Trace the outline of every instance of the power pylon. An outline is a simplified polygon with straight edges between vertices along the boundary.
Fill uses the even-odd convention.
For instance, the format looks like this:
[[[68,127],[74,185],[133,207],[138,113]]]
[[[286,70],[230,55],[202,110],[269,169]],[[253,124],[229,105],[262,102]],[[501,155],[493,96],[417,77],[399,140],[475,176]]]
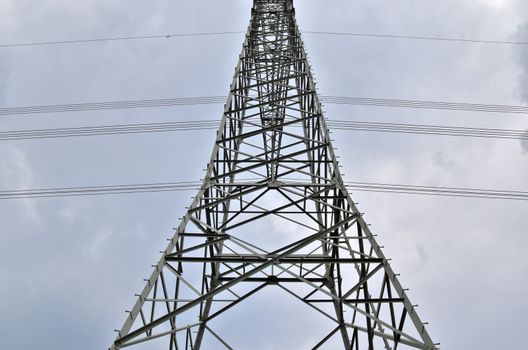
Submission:
[[[155,348],[182,349],[221,348],[232,349],[228,339],[215,332],[211,323],[221,322],[222,316],[242,302],[249,303],[252,296],[265,288],[279,288],[310,308],[316,316],[328,322],[327,328],[311,349],[321,348],[366,349],[436,348],[389,263],[344,186],[295,16],[293,0],[254,0],[252,15],[203,184],[159,260],[110,349],[118,349],[134,345],[141,348],[148,342],[156,342]],[[215,341],[215,345],[206,345],[205,338]],[[306,334],[316,334],[320,330],[310,329]]]

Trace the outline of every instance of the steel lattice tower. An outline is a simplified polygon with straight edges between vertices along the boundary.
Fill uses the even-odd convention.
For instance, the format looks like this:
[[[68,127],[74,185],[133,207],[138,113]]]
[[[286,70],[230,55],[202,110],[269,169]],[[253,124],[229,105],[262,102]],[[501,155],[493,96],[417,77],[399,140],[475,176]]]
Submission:
[[[169,349],[202,349],[207,337],[217,342],[212,348],[232,349],[227,340],[214,331],[210,323],[220,321],[224,313],[266,287],[280,288],[309,307],[329,325],[322,338],[312,348],[332,348],[331,341],[344,349],[436,349],[434,344],[386,258],[343,184],[298,27],[292,0],[254,0],[252,15],[203,184],[158,262],[111,348],[118,349],[134,345],[140,348],[150,341]]]

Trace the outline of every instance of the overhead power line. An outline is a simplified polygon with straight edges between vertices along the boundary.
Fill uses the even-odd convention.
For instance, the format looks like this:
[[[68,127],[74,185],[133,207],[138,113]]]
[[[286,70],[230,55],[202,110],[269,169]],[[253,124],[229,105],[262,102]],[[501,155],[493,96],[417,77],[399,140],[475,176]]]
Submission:
[[[33,198],[77,196],[153,192],[176,191],[190,191],[195,190],[201,186],[201,182],[195,181],[189,181],[187,182],[153,183],[118,185],[53,188],[45,188],[21,190],[0,191],[0,199]],[[426,195],[457,197],[466,197],[488,199],[528,200],[528,192],[522,191],[495,190],[476,188],[457,188],[433,186],[421,186],[397,184],[362,182],[345,182],[347,188],[357,191]]]
[[[123,41],[142,40],[163,39],[167,39],[181,37],[213,36],[224,35],[239,34],[246,33],[242,31],[223,31],[221,32],[209,32],[187,33],[173,33],[153,35],[131,36],[113,37],[109,37],[86,39],[60,40],[56,40],[36,42],[10,43],[6,44],[0,44],[0,48],[24,47],[33,46],[47,46],[52,45],[75,44],[81,44],[102,42]]]
[[[214,120],[189,120],[189,121],[131,124],[91,126],[84,127],[19,130],[0,132],[0,141],[34,139],[110,135],[161,132],[167,132],[201,130],[217,129],[220,121]],[[407,124],[338,120],[329,119],[326,125],[332,130],[357,131],[403,133],[427,135],[461,136],[468,137],[514,139],[528,140],[528,132],[521,130],[495,129],[489,128],[477,128],[433,125]]]
[[[496,104],[484,104],[461,102],[448,102],[442,101],[420,100],[394,99],[381,98],[359,97],[349,96],[351,97],[322,96],[322,102],[330,104],[359,105],[367,106],[424,109],[446,110],[459,111],[483,112],[521,114],[528,114],[528,106]]]
[[[245,31],[220,31],[218,32],[177,33],[173,33],[150,35],[128,36],[94,38],[88,39],[56,40],[33,42],[11,43],[0,44],[0,48],[28,47],[33,46],[43,46],[73,44],[83,44],[103,42],[129,41],[140,40],[166,39],[186,37],[209,36],[213,36],[239,34],[245,33]],[[411,40],[432,41],[457,42],[462,43],[477,43],[499,45],[528,45],[528,42],[509,40],[492,40],[467,38],[408,35],[399,35],[375,33],[357,32],[312,31],[308,30],[301,32],[305,34],[323,35],[374,38],[397,39]]]
[[[0,141],[9,140],[21,140],[28,139],[51,138],[86,136],[113,135],[120,134],[159,132],[184,131],[196,130],[217,129],[219,125],[219,121],[210,120],[202,121],[197,120],[195,121],[169,122],[154,123],[132,124],[109,125],[67,128],[56,128],[12,131],[0,132]]]
[[[68,196],[82,196],[91,195],[116,194],[151,192],[176,191],[187,190],[194,190],[201,184],[195,181],[193,182],[182,182],[160,183],[135,184],[121,185],[95,186],[66,187],[60,188],[45,188],[22,190],[0,191],[0,199],[23,198],[65,197]]]
[[[346,186],[357,191],[365,191],[390,193],[413,194],[458,197],[466,197],[488,199],[528,200],[528,192],[526,191],[497,190],[477,188],[458,188],[434,186],[422,186],[398,184],[359,182],[345,182]]]
[[[66,104],[43,105],[16,107],[10,107],[0,108],[0,115],[21,115],[26,114],[49,113],[76,112],[99,110],[130,109],[135,108],[170,107],[174,106],[191,105],[212,104],[225,103],[226,96],[206,96],[204,97],[187,97],[163,99],[150,99],[136,100],[114,101],[95,102]]]
[[[477,43],[501,45],[528,45],[528,42],[508,40],[497,40],[475,39],[469,39],[453,37],[424,36],[399,35],[374,33],[354,32],[342,32],[320,31],[302,31],[302,33],[310,34],[325,35],[344,36],[361,37],[374,38],[397,39],[435,41],[437,41],[467,43]]]
[[[12,107],[6,107],[0,108],[0,116],[18,115],[48,113],[77,112],[101,110],[108,110],[142,108],[164,107],[198,105],[217,104],[225,103],[227,97],[223,96],[205,96],[201,97],[184,97],[161,99],[128,100],[64,104],[43,105]],[[326,104],[355,105],[359,106],[390,107],[419,109],[442,110],[515,114],[528,114],[528,106],[516,105],[490,104],[481,104],[461,102],[454,102],[419,100],[394,99],[348,96],[350,97],[328,96],[321,96],[321,101]]]
[[[460,136],[465,137],[494,138],[528,140],[528,132],[525,130],[499,129],[495,128],[476,128],[470,127],[448,126],[433,125],[413,124],[391,123],[379,122],[350,121],[342,120],[328,120],[327,126],[332,130],[347,130],[377,132],[404,133],[427,135]]]

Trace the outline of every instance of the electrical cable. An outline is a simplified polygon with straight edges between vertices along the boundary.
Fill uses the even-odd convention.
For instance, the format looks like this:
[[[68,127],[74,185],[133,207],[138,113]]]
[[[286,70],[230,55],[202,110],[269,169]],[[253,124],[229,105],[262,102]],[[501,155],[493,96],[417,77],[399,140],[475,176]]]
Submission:
[[[458,136],[463,137],[497,138],[504,139],[511,139],[528,140],[528,131],[524,130],[503,129],[491,128],[477,128],[469,127],[447,126],[434,125],[412,124],[376,122],[336,120],[328,120],[327,125],[330,130],[347,130],[377,132],[404,133],[426,135]]]
[[[363,182],[345,182],[346,187],[358,191],[365,191],[389,193],[414,194],[442,196],[468,197],[475,198],[521,200],[528,200],[528,191],[506,190],[497,190],[477,188],[464,188],[454,187],[456,188],[437,186],[423,186],[396,184]]]
[[[394,99],[381,98],[359,97],[349,96],[351,97],[322,96],[321,100],[325,103],[351,105],[358,105],[384,107],[412,108],[419,109],[430,109],[445,110],[464,111],[481,112],[504,113],[513,113],[528,114],[528,106],[497,104],[482,104],[462,102],[453,102],[422,100]]]
[[[385,34],[372,33],[356,32],[342,32],[320,31],[307,31],[305,30],[301,33],[323,35],[348,36],[374,38],[399,39],[420,40],[442,41],[449,42],[472,43],[494,44],[505,45],[528,45],[528,42],[519,41],[501,40],[494,40],[470,39],[451,37],[422,36],[399,35]]]
[[[222,32],[210,32],[188,33],[176,33],[153,35],[133,36],[113,37],[86,39],[60,40],[37,42],[16,43],[0,44],[0,48],[26,47],[29,46],[46,46],[51,45],[74,44],[117,41],[130,40],[162,39],[168,39],[176,37],[185,37],[208,36],[213,36],[235,34],[243,34],[243,31],[224,31]]]
[[[10,107],[0,108],[0,116],[7,115],[18,115],[40,113],[50,113],[75,112],[114,109],[144,108],[155,107],[163,107],[189,105],[214,104],[225,103],[226,96],[207,96],[205,97],[189,97],[162,99],[149,99],[137,100],[115,101],[94,102],[84,103],[64,104],[44,105],[16,107]]]
[[[187,121],[132,124],[107,125],[65,128],[57,128],[26,130],[17,130],[0,132],[0,141],[51,138],[131,134],[141,133],[187,131],[200,130],[216,130],[219,126],[219,121],[211,120],[191,120]],[[412,124],[403,124],[375,122],[336,120],[329,119],[326,123],[330,130],[356,131],[402,133],[426,135],[434,135],[506,139],[528,140],[528,131],[507,129],[481,128]]]
[[[119,37],[106,37],[87,39],[59,40],[54,40],[38,42],[34,42],[12,43],[0,44],[0,48],[28,47],[33,46],[66,45],[64,44],[82,44],[102,42],[128,41],[137,40],[167,39],[181,37],[212,36],[239,34],[244,34],[246,31],[221,31],[219,32],[176,33],[159,34],[155,35],[125,36]],[[397,35],[389,34],[358,32],[345,32],[323,31],[317,31],[303,30],[300,34],[343,36],[373,38],[397,39],[430,41],[458,42],[460,43],[477,43],[499,45],[528,45],[528,42],[508,40],[464,39],[466,38],[429,36]]]
[[[62,128],[39,129],[29,130],[21,130],[0,132],[0,141],[49,138],[110,135],[138,133],[163,132],[218,129],[219,121],[184,121],[182,122],[148,123],[138,124],[129,124],[113,125],[91,126],[84,127]]]
[[[11,107],[6,107],[0,108],[0,116],[18,115],[44,113],[80,112],[87,111],[163,107],[198,105],[219,104],[226,102],[226,96],[204,96],[202,97],[185,97],[161,99],[128,100],[65,104],[44,105]],[[528,106],[516,105],[490,104],[481,104],[461,102],[454,102],[419,100],[395,99],[360,97],[355,97],[321,96],[321,101],[326,104],[355,105],[379,107],[391,107],[420,109],[443,110],[465,111],[470,112],[483,112],[513,114],[528,114]]]
[[[188,181],[186,182],[151,183],[119,185],[97,186],[88,186],[57,188],[43,188],[22,190],[0,191],[0,199],[35,198],[77,196],[136,193],[174,191],[186,191],[197,190],[203,183],[196,181]],[[443,187],[437,186],[421,186],[398,184],[363,182],[345,182],[347,188],[359,191],[406,194],[427,195],[455,197],[466,197],[486,199],[528,200],[528,192],[524,191],[510,190],[502,190],[475,188]]]
[[[43,188],[23,190],[0,191],[0,199],[21,198],[37,198],[54,197],[79,196],[109,194],[123,194],[128,193],[151,192],[173,191],[190,190],[196,189],[201,184],[198,182],[175,182],[171,183],[157,183],[139,184],[117,185],[95,186],[63,187],[65,188]]]

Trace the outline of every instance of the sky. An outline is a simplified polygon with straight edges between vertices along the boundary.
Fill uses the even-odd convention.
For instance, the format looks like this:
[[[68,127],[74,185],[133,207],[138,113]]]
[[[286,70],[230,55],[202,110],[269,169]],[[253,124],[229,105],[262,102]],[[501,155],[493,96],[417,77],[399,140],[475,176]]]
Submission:
[[[191,200],[192,192],[153,193],[37,199],[0,199],[0,337],[0,349],[34,349],[36,338],[40,349],[105,349],[110,345],[130,308],[164,245]],[[357,192],[351,194],[370,224],[411,298],[434,340],[445,349],[528,349],[522,330],[527,325],[528,261],[527,249],[528,202]],[[242,44],[243,34],[217,36],[8,48],[0,47],[0,107],[8,107],[101,101],[226,95]],[[372,97],[520,105],[528,105],[528,46],[500,45],[314,35],[306,33],[304,39],[321,95]],[[213,145],[214,130],[203,131],[50,139],[0,142],[0,191],[39,188],[201,180]],[[342,131],[333,132],[345,180],[439,186],[528,190],[528,145],[527,141]],[[245,30],[250,19],[250,0],[142,1],[0,0],[0,44],[106,37]],[[408,0],[334,1],[308,0],[294,2],[301,31],[336,31],[528,41],[528,4],[521,0]],[[222,105],[8,116],[0,116],[0,131],[61,127],[221,118]],[[528,130],[528,120],[522,115],[327,105],[325,109],[327,118]],[[259,298],[234,310],[226,324],[233,324],[251,311],[259,320],[229,335],[239,349],[280,349],[269,340],[254,344],[253,339],[267,329],[276,330],[278,339],[288,340],[288,331],[302,331],[311,326],[306,319],[292,316],[304,313],[286,299]],[[281,316],[274,319],[269,300]]]

